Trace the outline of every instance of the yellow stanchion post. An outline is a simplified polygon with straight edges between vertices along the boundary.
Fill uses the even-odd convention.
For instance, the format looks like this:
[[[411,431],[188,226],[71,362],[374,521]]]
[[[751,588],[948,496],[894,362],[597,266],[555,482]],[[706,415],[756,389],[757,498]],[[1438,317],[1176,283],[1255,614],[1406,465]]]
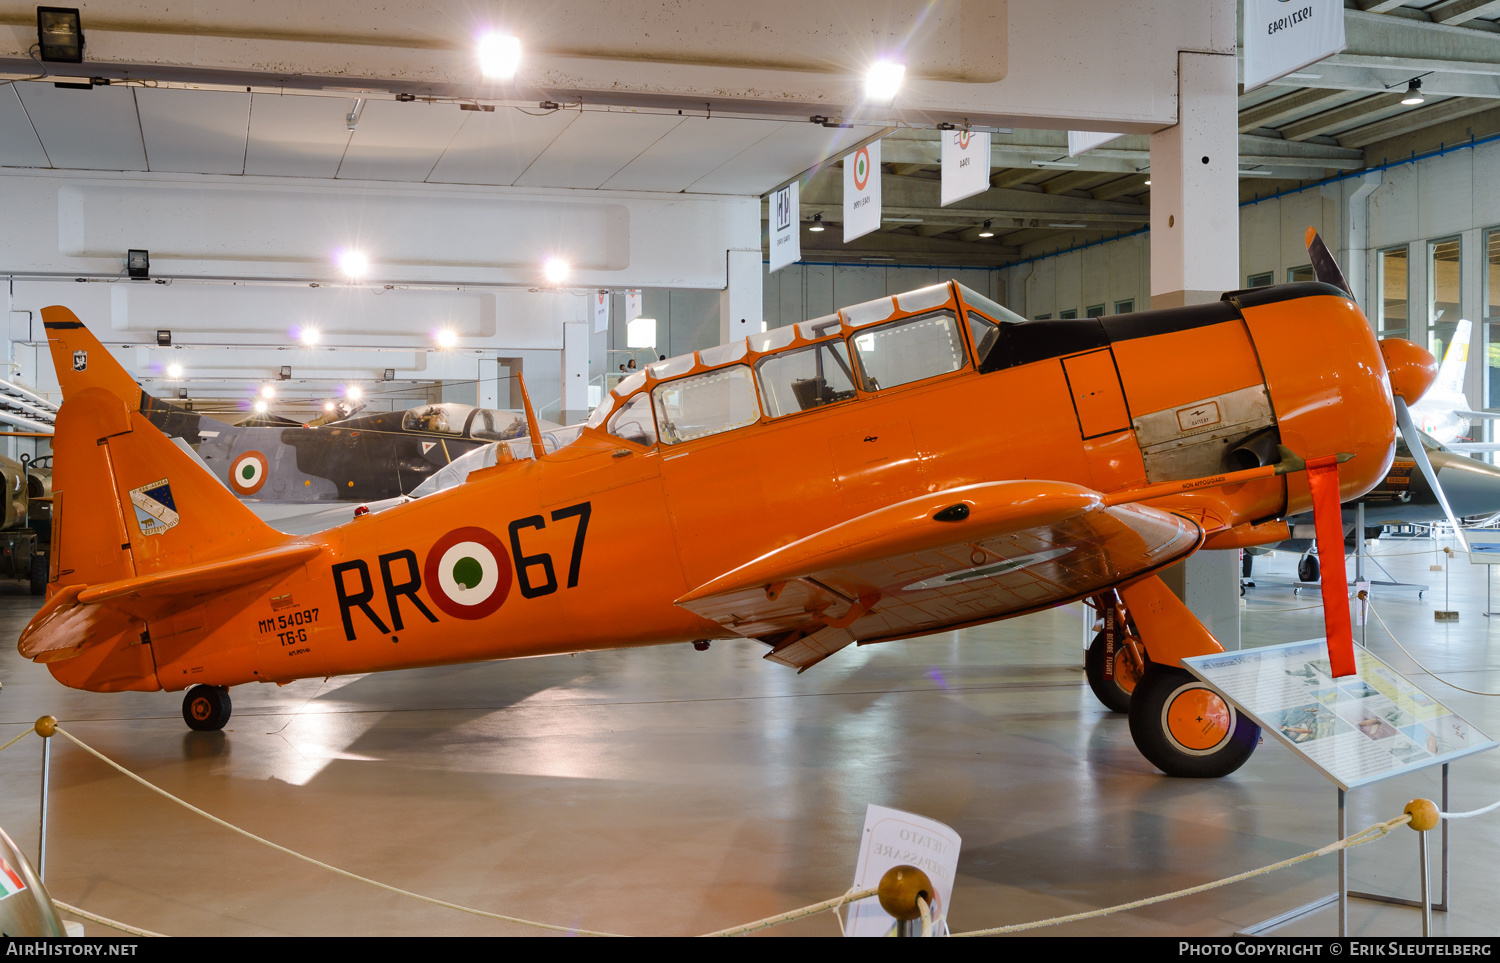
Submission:
[[[1440,823],[1440,812],[1436,804],[1424,797],[1410,801],[1403,811],[1411,817],[1408,826],[1418,833],[1418,842],[1423,920],[1423,938],[1432,936],[1432,906],[1428,851],[1428,833]]]
[[[934,890],[928,876],[918,868],[904,864],[893,867],[883,875],[878,885],[878,899],[883,910],[898,921],[897,936],[910,937],[912,924],[923,917],[924,903],[930,906]]]

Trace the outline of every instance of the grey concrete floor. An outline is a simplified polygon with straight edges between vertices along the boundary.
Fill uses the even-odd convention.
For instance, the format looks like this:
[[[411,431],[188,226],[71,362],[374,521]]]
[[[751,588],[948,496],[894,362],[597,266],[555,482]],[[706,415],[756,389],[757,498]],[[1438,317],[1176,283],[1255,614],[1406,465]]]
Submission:
[[[1269,738],[1240,772],[1215,782],[1164,778],[1134,750],[1125,719],[1102,709],[1082,681],[1080,611],[1075,607],[966,631],[841,653],[802,676],[763,661],[754,643],[718,643],[702,654],[685,645],[236,688],[234,717],[223,734],[188,733],[176,694],[93,694],[68,691],[9,647],[0,656],[0,740],[45,714],[143,777],[233,823],[337,866],[444,899],[530,919],[630,934],[697,934],[833,897],[850,885],[866,805],[875,802],[946,821],[964,838],[950,921],[955,931],[1020,922],[1111,905],[1237,873],[1318,847],[1334,839],[1336,788]],[[150,794],[59,739],[54,749],[48,885],[56,897],[103,915],[173,935],[349,935],[522,934],[530,931],[389,895],[262,848]],[[1431,542],[1380,542],[1395,575],[1435,585],[1423,600],[1404,588],[1379,592],[1376,602],[1403,642],[1436,672],[1471,688],[1500,691],[1500,627],[1485,617],[1484,570],[1455,563],[1450,577],[1458,624],[1434,624],[1432,611],[1443,606],[1441,572],[1429,572]],[[1336,862],[1327,857],[1225,889],[1116,916],[1041,931],[1061,935],[1225,935],[1333,891]],[[1452,912],[1435,915],[1439,935],[1493,935],[1500,812],[1454,825]],[[1242,609],[1247,646],[1320,636],[1316,598],[1272,581],[1292,578],[1294,556],[1263,558]],[[0,825],[35,853],[40,742],[32,737],[0,755]],[[1355,888],[1417,895],[1416,834],[1404,829],[1351,855]],[[1435,769],[1351,793],[1350,828],[1393,817],[1411,797],[1437,795]],[[1371,648],[1493,736],[1500,733],[1498,700],[1464,694],[1426,676],[1372,628]],[[1490,752],[1454,765],[1454,809],[1473,808],[1500,799],[1500,753]],[[1355,900],[1349,915],[1356,936],[1419,935],[1417,911]],[[38,605],[18,582],[0,585],[0,636],[13,639]],[[1333,935],[1337,917],[1327,908],[1281,928],[1276,935]],[[827,915],[772,930],[779,935],[837,935]]]

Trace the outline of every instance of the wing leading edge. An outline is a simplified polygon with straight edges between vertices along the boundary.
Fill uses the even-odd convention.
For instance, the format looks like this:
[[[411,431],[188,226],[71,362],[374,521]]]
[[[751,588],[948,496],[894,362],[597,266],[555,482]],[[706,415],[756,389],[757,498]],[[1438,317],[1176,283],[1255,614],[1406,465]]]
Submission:
[[[686,594],[676,603],[736,634],[772,644],[766,659],[804,670],[849,644],[887,641],[1021,614],[1084,597],[1163,567],[1191,553],[1203,542],[1203,530],[1186,518],[1138,504],[1107,505],[1105,496],[1084,486],[1055,481],[1023,480],[979,484],[925,495],[874,511],[777,549]]]

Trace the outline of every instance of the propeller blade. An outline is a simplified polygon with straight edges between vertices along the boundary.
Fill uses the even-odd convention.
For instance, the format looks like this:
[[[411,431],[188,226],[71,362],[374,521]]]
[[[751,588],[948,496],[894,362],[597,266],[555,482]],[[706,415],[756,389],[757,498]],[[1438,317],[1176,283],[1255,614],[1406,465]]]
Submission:
[[[1435,495],[1446,516],[1453,528],[1462,548],[1465,552],[1469,551],[1469,545],[1463,532],[1432,467],[1420,435],[1414,423],[1406,402],[1399,396],[1393,396],[1399,426],[1403,437],[1412,456]]]
[[[1320,236],[1314,228],[1308,227],[1305,236],[1305,241],[1310,260],[1317,280],[1334,286],[1344,291],[1352,299],[1356,298],[1336,260]]]

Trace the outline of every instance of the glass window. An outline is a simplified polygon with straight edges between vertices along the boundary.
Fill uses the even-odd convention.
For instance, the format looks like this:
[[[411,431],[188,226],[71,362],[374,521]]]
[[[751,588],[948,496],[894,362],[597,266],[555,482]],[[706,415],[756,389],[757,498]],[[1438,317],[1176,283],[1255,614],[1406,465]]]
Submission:
[[[967,287],[961,284],[958,286],[962,301],[967,307],[976,308],[998,323],[1022,323],[1025,319],[1011,310]]]
[[[1397,337],[1405,339],[1408,335],[1408,251],[1405,245],[1380,251],[1378,266],[1379,303],[1377,321],[1377,334],[1379,338]]]
[[[968,311],[968,315],[971,340],[975,350],[976,365],[982,367],[989,354],[998,342],[1000,334],[1000,326],[985,318],[975,311]],[[1023,324],[1025,319],[1019,319]]]
[[[410,409],[403,415],[402,426],[403,430],[458,435],[462,434],[470,414],[475,409],[471,406],[459,403],[446,403],[434,405],[425,405]]]
[[[656,442],[656,431],[652,416],[649,397],[642,391],[626,401],[610,420],[607,429],[608,433],[623,440],[648,447]]]
[[[1428,332],[1429,348],[1437,358],[1441,359],[1455,329],[1460,316],[1461,279],[1460,262],[1460,238],[1449,238],[1428,243]]]
[[[525,419],[517,413],[484,408],[476,411],[470,426],[470,436],[474,438],[495,441],[502,441],[526,436],[528,432]]]
[[[677,444],[755,423],[761,415],[750,368],[745,365],[735,365],[659,385],[652,392],[664,444]]]
[[[1059,312],[1058,319],[1077,319],[1077,309],[1067,309]]]
[[[1104,316],[1105,312],[1105,304],[1089,305],[1085,311],[1086,318],[1095,318]]]
[[[1311,264],[1289,268],[1287,274],[1287,279],[1289,283],[1316,281],[1316,276],[1314,270]]]
[[[1485,408],[1500,408],[1500,228],[1485,231],[1483,293],[1482,298],[1486,347]],[[1489,430],[1494,431],[1493,421],[1489,421]]]
[[[1041,314],[1034,317],[1034,320],[1041,321],[1051,320],[1053,316],[1049,313],[1045,314]]]
[[[772,418],[856,398],[854,381],[845,343],[839,340],[769,356],[760,362],[757,369],[762,395],[768,415]]]
[[[887,389],[958,370],[965,365],[965,355],[958,323],[952,311],[944,310],[926,315],[901,320],[860,332],[851,339],[859,360],[864,390],[869,391]]]
[[[1274,285],[1274,272],[1259,273],[1261,274],[1250,275],[1247,279],[1246,288],[1253,288]]]
[[[1114,307],[1115,314],[1132,313],[1135,309],[1134,299],[1126,299],[1124,300],[1116,301]]]

